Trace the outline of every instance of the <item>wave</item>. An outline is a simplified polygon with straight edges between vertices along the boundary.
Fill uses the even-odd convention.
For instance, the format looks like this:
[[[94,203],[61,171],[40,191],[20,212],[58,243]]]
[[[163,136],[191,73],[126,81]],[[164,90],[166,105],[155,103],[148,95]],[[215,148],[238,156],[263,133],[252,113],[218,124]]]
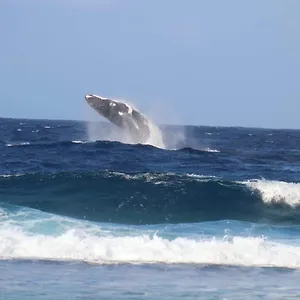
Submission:
[[[260,222],[287,223],[300,224],[300,184],[276,181],[256,180],[241,182],[225,180],[214,177],[210,177],[193,174],[179,175],[171,173],[122,173],[105,171],[101,172],[77,172],[73,172],[25,174],[16,176],[0,176],[0,183],[1,201],[9,203],[34,208],[44,211],[93,221],[135,224],[180,223],[227,219]]]
[[[261,180],[254,181],[245,181],[244,183],[253,190],[259,192],[265,204],[279,203],[286,204],[292,207],[297,208],[300,204],[300,183],[291,183],[279,181]]]
[[[20,147],[24,146],[35,147],[40,147],[59,146],[63,146],[75,144],[80,144],[93,143],[89,141],[79,140],[75,140],[73,141],[60,141],[36,142],[23,142],[7,143],[6,146],[9,147]]]
[[[12,147],[25,146],[30,145],[30,142],[22,142],[18,143],[9,143],[5,145],[8,147]]]
[[[183,148],[175,149],[173,150],[177,151],[190,154],[197,154],[214,153],[220,153],[221,151],[216,149],[206,148],[200,149],[202,148],[198,149],[189,147],[185,147]]]
[[[69,140],[61,141],[53,141],[49,140],[49,141],[22,142],[6,143],[5,145],[8,147],[27,147],[41,149],[45,149],[66,147],[70,147],[74,146],[74,147],[82,145],[84,151],[87,143],[93,147],[102,148],[104,149],[108,147],[120,147],[120,151],[124,147],[132,147],[132,149],[142,148],[146,150],[147,149],[155,149],[159,151],[169,150],[187,153],[191,154],[216,153],[220,153],[220,150],[208,148],[198,149],[187,147],[175,149],[161,149],[161,147],[157,147],[150,144],[127,144],[122,142],[116,141],[94,140],[96,141],[88,140],[77,140],[67,141]]]
[[[17,229],[13,229],[7,230],[3,228],[0,231],[0,257],[3,259],[35,259],[62,260],[67,261],[71,260],[88,262],[101,264],[130,263],[173,263],[232,265],[247,266],[300,268],[300,246],[288,246],[283,244],[270,242],[261,238],[252,238],[234,237],[230,242],[222,240],[197,240],[182,238],[177,238],[173,240],[167,240],[156,235],[152,236],[145,235],[134,237],[103,237],[87,235],[83,232],[75,230],[70,230],[59,236],[29,235]]]
[[[23,259],[69,261],[82,261],[99,264],[138,263],[194,264],[227,265],[270,267],[300,268],[300,246],[296,243],[286,244],[286,239],[270,240],[249,230],[250,225],[243,224],[244,230],[248,232],[248,236],[243,235],[236,232],[231,235],[214,234],[218,226],[200,223],[191,225],[183,230],[184,223],[174,227],[173,225],[149,227],[145,226],[131,226],[108,224],[98,224],[45,213],[35,210],[4,205],[3,213],[0,210],[0,259]],[[221,224],[222,230],[226,232],[230,224]],[[193,228],[193,235],[186,234]],[[209,231],[209,235],[203,235],[203,231]],[[236,224],[231,225],[236,228]]]

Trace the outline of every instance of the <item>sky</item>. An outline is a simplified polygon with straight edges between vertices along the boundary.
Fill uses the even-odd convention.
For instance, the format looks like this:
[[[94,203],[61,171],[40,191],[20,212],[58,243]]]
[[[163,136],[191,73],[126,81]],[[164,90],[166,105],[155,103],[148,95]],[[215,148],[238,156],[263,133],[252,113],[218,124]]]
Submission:
[[[249,1],[233,0],[186,0],[154,0],[150,1],[128,0],[0,0],[0,117],[56,119],[81,119],[96,118],[84,99],[84,95],[90,93],[129,101],[157,123],[222,126],[237,126],[279,128],[300,128],[300,0],[253,0]]]

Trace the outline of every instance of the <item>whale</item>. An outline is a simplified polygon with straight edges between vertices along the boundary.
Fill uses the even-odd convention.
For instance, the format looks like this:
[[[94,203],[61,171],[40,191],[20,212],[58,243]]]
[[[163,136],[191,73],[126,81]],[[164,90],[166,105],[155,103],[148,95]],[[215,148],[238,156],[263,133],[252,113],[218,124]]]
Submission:
[[[109,121],[113,124],[121,128],[130,136],[131,140],[135,143],[146,143],[150,136],[150,123],[146,117],[140,112],[126,103],[121,101],[103,97],[98,95],[90,94],[86,94],[85,98],[90,107],[92,107],[96,112]]]

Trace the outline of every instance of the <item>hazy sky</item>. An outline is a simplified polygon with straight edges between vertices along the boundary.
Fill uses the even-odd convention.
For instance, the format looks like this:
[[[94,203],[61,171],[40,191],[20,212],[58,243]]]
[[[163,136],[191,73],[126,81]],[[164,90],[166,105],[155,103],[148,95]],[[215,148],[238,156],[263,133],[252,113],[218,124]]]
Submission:
[[[210,125],[300,128],[300,0],[204,0],[150,0],[25,0],[0,0],[0,117],[9,117],[83,119],[89,118],[90,109],[83,98],[87,92],[104,96],[127,99],[159,123]]]

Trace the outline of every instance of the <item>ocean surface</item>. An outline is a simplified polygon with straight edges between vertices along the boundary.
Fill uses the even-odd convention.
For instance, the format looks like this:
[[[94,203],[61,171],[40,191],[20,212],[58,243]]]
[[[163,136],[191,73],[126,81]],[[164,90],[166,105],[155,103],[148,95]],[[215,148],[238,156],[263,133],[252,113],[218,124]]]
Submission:
[[[151,137],[146,145],[131,144],[129,138],[106,122],[0,119],[0,299],[300,299],[300,131],[229,127],[163,126],[153,128]]]

